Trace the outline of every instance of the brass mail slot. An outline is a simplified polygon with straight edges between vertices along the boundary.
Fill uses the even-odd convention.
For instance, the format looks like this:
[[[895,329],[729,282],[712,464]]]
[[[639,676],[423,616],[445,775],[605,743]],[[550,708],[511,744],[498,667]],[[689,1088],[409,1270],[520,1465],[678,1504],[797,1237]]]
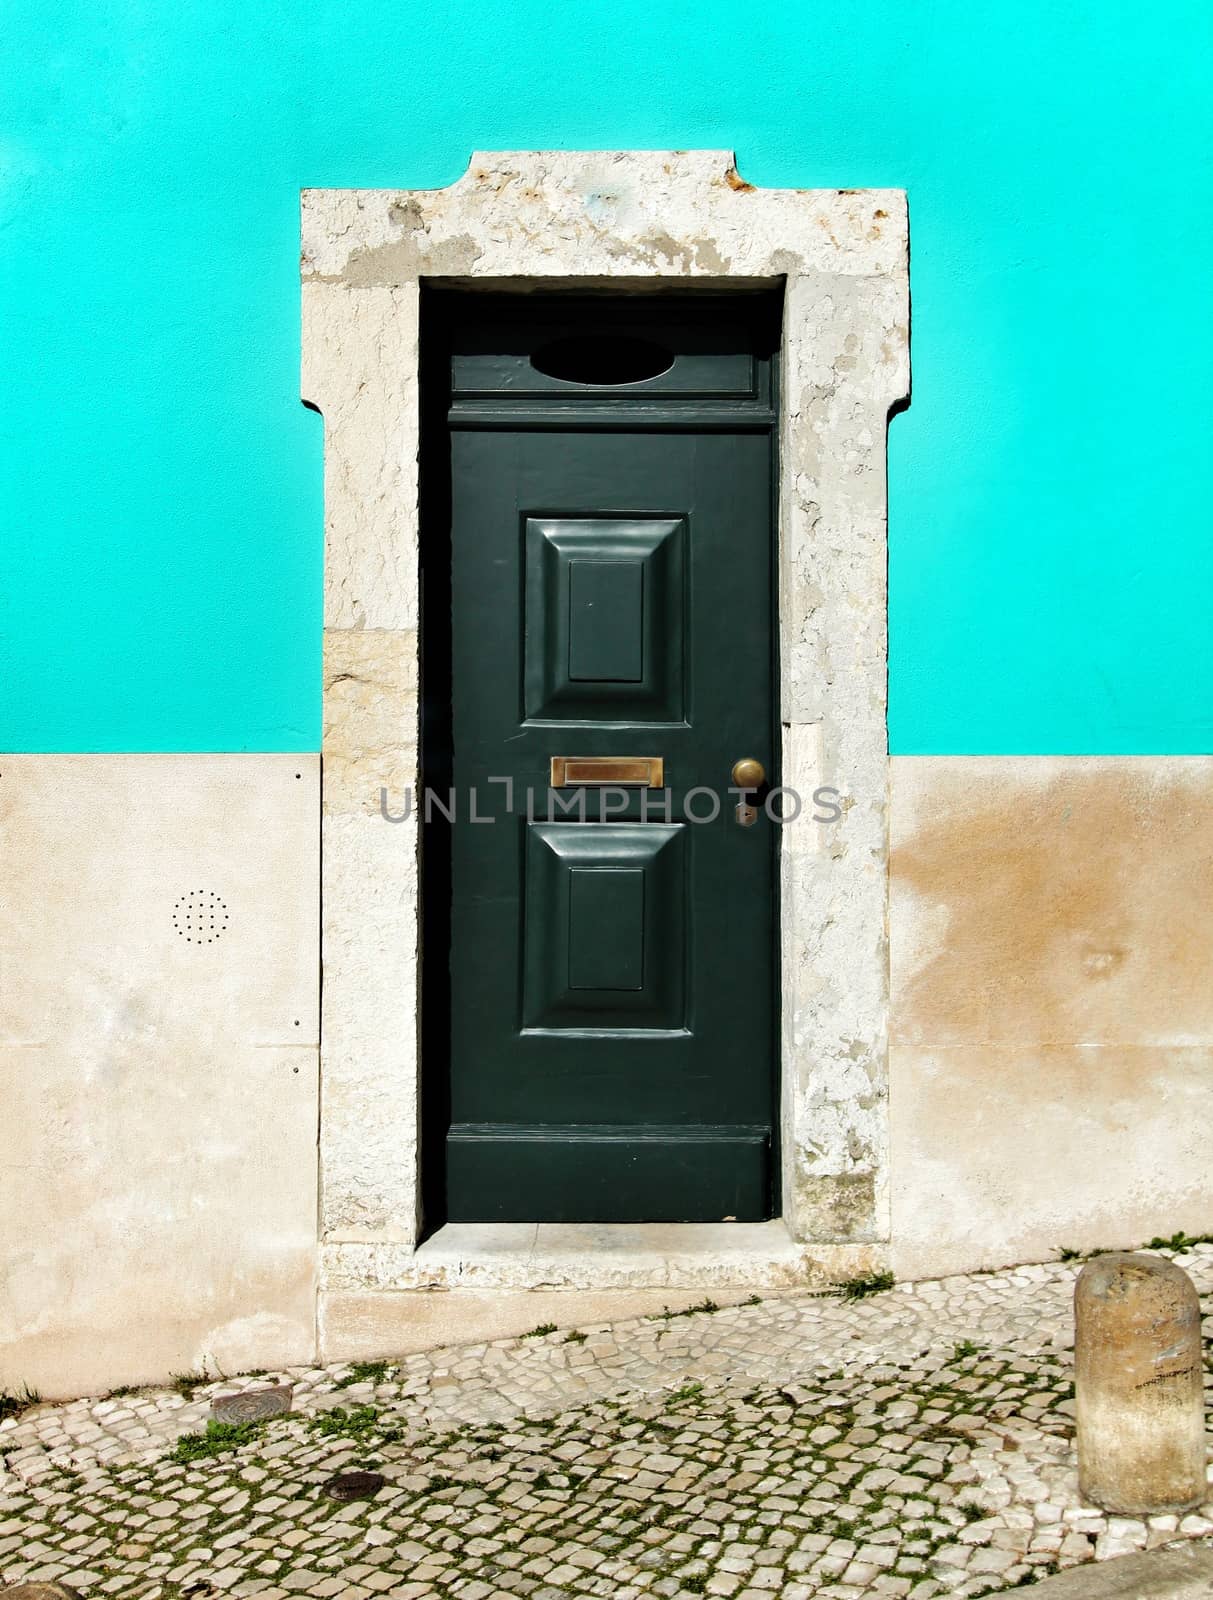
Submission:
[[[580,786],[639,786],[661,788],[664,783],[664,761],[662,757],[605,756],[597,757],[576,757],[554,756],[551,760],[550,785],[553,789]]]

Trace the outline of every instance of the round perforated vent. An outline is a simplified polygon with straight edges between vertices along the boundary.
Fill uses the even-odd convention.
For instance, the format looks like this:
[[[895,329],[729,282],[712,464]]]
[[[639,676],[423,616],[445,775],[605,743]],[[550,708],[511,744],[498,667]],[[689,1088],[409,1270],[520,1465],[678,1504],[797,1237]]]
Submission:
[[[184,894],[176,902],[173,913],[173,923],[178,935],[193,943],[213,943],[226,931],[229,919],[226,904],[215,892],[197,888]]]

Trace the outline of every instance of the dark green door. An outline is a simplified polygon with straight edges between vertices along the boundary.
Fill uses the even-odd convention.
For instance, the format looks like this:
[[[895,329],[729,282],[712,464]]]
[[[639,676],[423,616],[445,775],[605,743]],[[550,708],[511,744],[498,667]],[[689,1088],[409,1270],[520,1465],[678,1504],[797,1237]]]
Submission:
[[[646,306],[550,302],[520,318],[507,301],[455,312],[449,413],[451,778],[457,811],[449,837],[449,1109],[443,1149],[446,1215],[452,1220],[755,1220],[771,1215],[774,1099],[774,826],[763,812],[743,826],[730,773],[739,758],[757,759],[774,783],[771,367],[767,317],[757,302]]]

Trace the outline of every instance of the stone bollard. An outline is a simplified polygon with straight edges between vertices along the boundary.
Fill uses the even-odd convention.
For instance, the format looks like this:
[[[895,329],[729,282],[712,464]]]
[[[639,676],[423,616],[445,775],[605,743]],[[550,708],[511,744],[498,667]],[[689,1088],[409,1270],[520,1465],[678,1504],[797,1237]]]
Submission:
[[[1167,1259],[1147,1254],[1111,1253],[1091,1259],[1079,1275],[1075,1290],[1075,1369],[1079,1490],[1083,1498],[1109,1511],[1137,1515],[1182,1511],[1201,1503],[1207,1497],[1200,1310],[1196,1290],[1186,1273]]]
[[[56,1582],[30,1582],[0,1589],[0,1600],[81,1600],[76,1591]]]

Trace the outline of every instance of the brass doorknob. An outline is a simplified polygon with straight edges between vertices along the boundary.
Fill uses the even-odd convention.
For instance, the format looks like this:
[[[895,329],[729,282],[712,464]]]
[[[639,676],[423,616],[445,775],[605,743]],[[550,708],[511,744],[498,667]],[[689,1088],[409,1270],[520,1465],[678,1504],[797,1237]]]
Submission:
[[[753,758],[742,758],[733,765],[731,775],[735,787],[748,790],[756,790],[762,786],[766,778],[765,769],[759,761]]]

